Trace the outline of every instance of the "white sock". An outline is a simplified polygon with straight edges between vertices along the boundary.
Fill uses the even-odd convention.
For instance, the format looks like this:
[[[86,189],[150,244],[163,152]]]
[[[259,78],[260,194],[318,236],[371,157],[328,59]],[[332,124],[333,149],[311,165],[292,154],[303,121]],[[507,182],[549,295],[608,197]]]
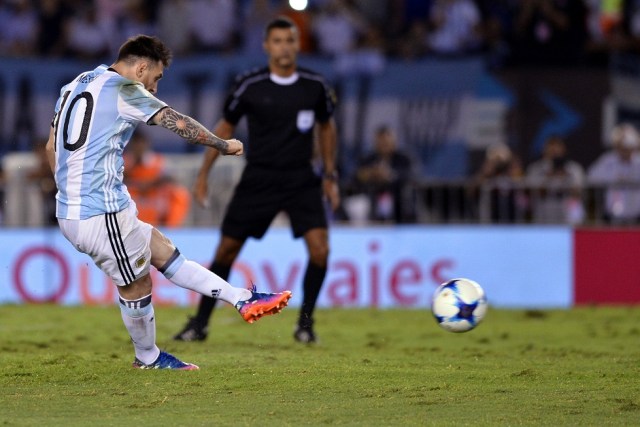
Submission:
[[[188,260],[176,249],[175,253],[167,263],[159,271],[169,280],[173,283],[179,286],[199,293],[208,297],[218,298],[233,305],[239,301],[248,299],[252,295],[251,291],[247,289],[234,287],[220,277],[193,261]]]
[[[134,347],[136,358],[145,364],[149,364],[155,361],[161,352],[155,343],[156,335],[156,331],[154,310],[151,301],[151,295],[147,296],[137,300],[129,300],[119,299],[122,318],[131,338]]]

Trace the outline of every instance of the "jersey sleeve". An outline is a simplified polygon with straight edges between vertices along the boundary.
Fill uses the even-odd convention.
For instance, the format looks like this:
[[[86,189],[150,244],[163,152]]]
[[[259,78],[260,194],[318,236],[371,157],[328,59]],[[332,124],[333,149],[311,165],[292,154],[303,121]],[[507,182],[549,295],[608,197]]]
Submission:
[[[54,110],[54,116],[56,113],[57,115],[60,110],[62,102],[63,96],[62,98],[62,95],[57,99]]]
[[[147,122],[159,111],[163,108],[167,107],[166,103],[160,100],[144,88],[142,84],[135,83],[123,85],[119,94],[118,107],[119,113],[128,120],[135,121]]]
[[[326,122],[333,116],[336,104],[336,96],[334,90],[325,82],[323,81],[321,82],[322,86],[321,95],[317,102],[315,114],[318,121],[322,123]]]
[[[62,106],[62,103],[64,99],[64,94],[66,91],[69,85],[66,85],[62,87],[60,91],[60,95],[57,100],[55,105],[53,119],[52,117],[51,123],[51,127],[55,127],[56,122],[57,118],[58,115]]]
[[[243,102],[242,95],[245,92],[240,88],[242,88],[241,84],[236,83],[232,89],[229,93],[225,101],[223,109],[223,116],[225,120],[233,125],[237,125],[237,124],[245,113],[245,107]]]

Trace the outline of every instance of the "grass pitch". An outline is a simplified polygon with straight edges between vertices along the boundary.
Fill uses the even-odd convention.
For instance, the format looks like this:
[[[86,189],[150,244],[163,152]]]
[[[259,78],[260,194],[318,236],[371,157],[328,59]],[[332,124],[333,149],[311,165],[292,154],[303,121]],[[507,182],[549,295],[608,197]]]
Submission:
[[[316,314],[320,345],[308,346],[293,343],[292,335],[297,309],[291,307],[278,316],[265,318],[250,326],[230,308],[222,308],[214,315],[210,340],[203,343],[175,343],[169,338],[184,325],[189,309],[156,307],[159,346],[183,359],[200,365],[200,372],[141,371],[130,368],[134,353],[116,307],[64,307],[44,305],[0,306],[0,425],[129,426],[264,425],[426,425],[449,426],[474,425],[627,426],[640,424],[640,308],[583,308],[565,311],[511,311],[491,309],[485,321],[474,331],[458,335],[440,330],[427,310],[321,310]]]

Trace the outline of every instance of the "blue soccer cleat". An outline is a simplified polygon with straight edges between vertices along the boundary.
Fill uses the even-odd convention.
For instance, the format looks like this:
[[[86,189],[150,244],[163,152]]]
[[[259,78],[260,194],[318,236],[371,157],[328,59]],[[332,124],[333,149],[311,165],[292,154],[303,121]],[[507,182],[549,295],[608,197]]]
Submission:
[[[280,312],[283,308],[287,306],[288,302],[291,297],[291,291],[285,291],[278,293],[262,293],[256,292],[255,284],[252,289],[252,295],[249,299],[241,301],[235,304],[235,307],[239,312],[245,321],[252,323],[264,316],[276,314]]]
[[[147,365],[142,362],[136,358],[132,365],[134,368],[141,369],[164,369],[187,370],[197,370],[200,368],[198,366],[190,363],[186,363],[181,361],[174,356],[166,352],[161,351],[157,359],[152,363]]]

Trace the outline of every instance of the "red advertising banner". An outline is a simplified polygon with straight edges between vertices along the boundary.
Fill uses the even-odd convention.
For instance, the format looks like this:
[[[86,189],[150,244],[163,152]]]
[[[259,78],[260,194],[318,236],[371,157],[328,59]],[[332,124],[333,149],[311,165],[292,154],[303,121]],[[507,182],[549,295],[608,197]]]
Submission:
[[[640,230],[632,229],[576,229],[574,236],[574,294],[575,304],[640,304]]]

